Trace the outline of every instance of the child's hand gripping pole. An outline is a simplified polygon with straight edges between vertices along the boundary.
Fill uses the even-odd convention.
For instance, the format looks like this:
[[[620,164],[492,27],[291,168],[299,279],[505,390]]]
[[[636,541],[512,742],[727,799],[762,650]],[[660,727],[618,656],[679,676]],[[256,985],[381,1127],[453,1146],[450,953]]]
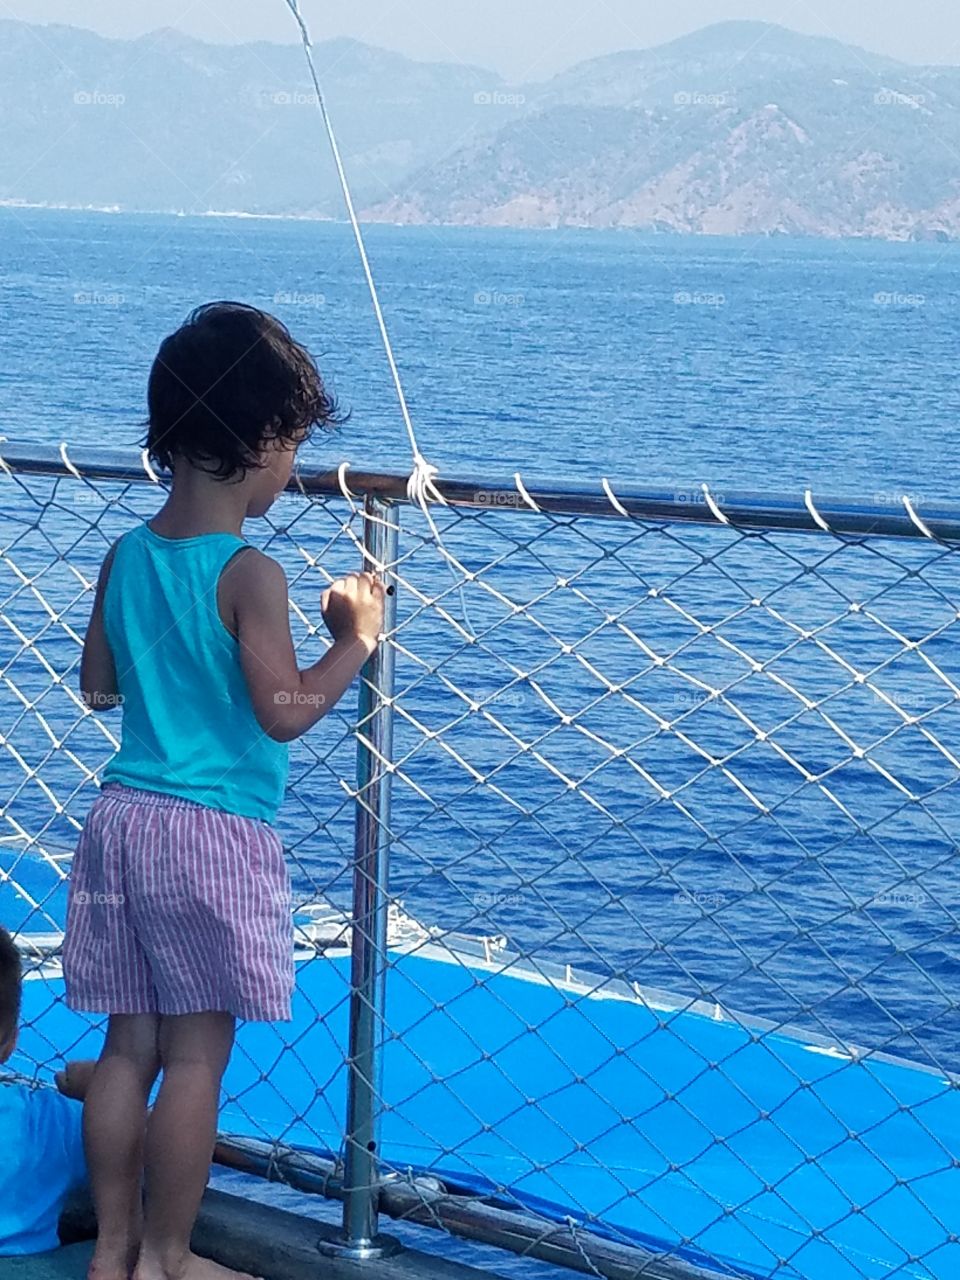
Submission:
[[[380,639],[384,622],[384,598],[386,590],[381,580],[371,572],[349,573],[334,581],[323,593],[321,600],[322,615],[334,641],[350,642],[359,641],[367,645],[371,654],[375,650]]]

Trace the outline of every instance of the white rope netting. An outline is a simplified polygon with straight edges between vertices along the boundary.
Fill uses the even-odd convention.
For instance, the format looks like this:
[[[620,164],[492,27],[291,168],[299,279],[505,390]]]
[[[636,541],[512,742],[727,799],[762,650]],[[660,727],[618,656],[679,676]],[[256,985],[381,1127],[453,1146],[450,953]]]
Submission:
[[[847,1133],[851,1116],[831,1092],[843,1072],[894,1053],[926,1070],[928,1104],[914,1111],[879,1071],[877,1109],[849,1139],[902,1183],[904,1173],[872,1135],[904,1116],[946,1170],[955,1162],[935,1107],[954,1092],[958,927],[956,896],[960,667],[954,548],[918,528],[916,539],[743,529],[715,514],[712,525],[637,518],[611,500],[606,518],[546,509],[518,484],[516,507],[477,492],[470,504],[447,500],[428,525],[417,505],[394,503],[372,515],[400,528],[396,563],[379,566],[396,589],[394,757],[378,763],[393,776],[391,966],[417,958],[455,965],[504,1022],[491,1054],[490,1031],[460,1017],[460,995],[441,1000],[414,967],[402,975],[424,1020],[403,1013],[383,1031],[416,1064],[406,1087],[386,1074],[385,1116],[399,1116],[427,1152],[483,1177],[476,1140],[492,1123],[517,1173],[498,1193],[518,1200],[533,1173],[548,1185],[583,1139],[579,1120],[525,1075],[524,1054],[551,1044],[551,1019],[524,1025],[496,980],[509,971],[552,986],[586,1012],[598,998],[639,999],[654,1017],[636,1043],[608,1035],[577,1083],[614,1125],[633,1125],[664,1172],[651,1174],[645,1197],[686,1168],[656,1120],[670,1089],[649,1056],[666,1035],[690,1056],[684,1080],[715,1079],[789,1142],[797,1137],[783,1117],[812,1087],[787,1060],[768,1108],[738,1070],[744,1043],[797,1027],[826,1072],[814,1089],[819,1108]],[[118,733],[115,721],[84,710],[74,686],[96,569],[109,542],[157,504],[153,481],[94,481],[66,454],[59,477],[6,471],[0,532],[1,744],[6,765],[0,862],[2,915],[39,959],[55,951],[72,843]],[[294,865],[302,954],[341,947],[350,901],[357,726],[343,706],[296,747],[281,830]],[[350,999],[346,980],[335,1008],[316,1009],[312,1035],[295,1040],[276,1030],[276,1064],[252,1061],[229,1103],[252,1137],[338,1149],[340,1074],[316,1074],[317,1051]],[[344,467],[335,494],[287,493],[274,510],[261,544],[287,567],[297,651],[314,661],[324,641],[316,622],[321,589],[355,562],[365,516]],[[463,1079],[434,1070],[430,1036],[456,1036],[466,1058],[516,1092],[516,1113],[490,1118]],[[610,1228],[639,1193],[620,1170],[603,1164],[601,1134],[591,1150],[608,1179],[604,1201],[570,1204],[586,1229]],[[711,1125],[703,1143],[742,1169],[742,1130],[698,1106],[691,1085],[669,1103],[688,1125]],[[700,1010],[744,1034],[717,1057],[690,1043],[683,1015]],[[60,996],[55,964],[47,969],[50,1000],[34,1029],[35,1070],[43,1075],[69,1047],[42,1041],[43,1022]],[[606,1083],[616,1063],[627,1063],[652,1095],[632,1113]],[[905,1187],[946,1242],[956,1227],[927,1194],[931,1166]],[[454,1099],[463,1127],[451,1136],[424,1122],[424,1099]],[[533,1112],[551,1120],[555,1155],[527,1150],[520,1123]],[[714,1218],[761,1236],[750,1210],[717,1196]],[[263,1089],[290,1119],[283,1132],[262,1132]],[[825,1227],[795,1222],[795,1254]],[[845,1185],[825,1157],[819,1167],[841,1198]],[[701,1248],[710,1233],[706,1225],[676,1247]],[[879,1213],[876,1226],[894,1250],[896,1233]],[[787,1173],[767,1193],[789,1201]],[[786,1249],[777,1275],[800,1274]],[[662,1209],[664,1239],[679,1230]]]

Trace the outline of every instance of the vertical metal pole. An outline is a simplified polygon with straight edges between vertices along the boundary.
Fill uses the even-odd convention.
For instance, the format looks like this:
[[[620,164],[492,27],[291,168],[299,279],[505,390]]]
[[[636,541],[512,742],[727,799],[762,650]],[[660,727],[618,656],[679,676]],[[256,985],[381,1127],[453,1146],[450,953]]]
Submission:
[[[358,710],[360,729],[357,760],[358,794],[355,815],[355,843],[347,1123],[344,1178],[343,1251],[356,1258],[378,1257],[395,1249],[396,1241],[378,1236],[379,1104],[382,1094],[382,1047],[385,1007],[390,811],[392,773],[385,764],[392,759],[393,708],[389,701],[394,691],[394,649],[382,643],[363,667]],[[368,493],[365,500],[364,545],[375,564],[396,564],[398,539],[395,507]],[[386,595],[384,631],[391,632],[396,622],[396,594]]]

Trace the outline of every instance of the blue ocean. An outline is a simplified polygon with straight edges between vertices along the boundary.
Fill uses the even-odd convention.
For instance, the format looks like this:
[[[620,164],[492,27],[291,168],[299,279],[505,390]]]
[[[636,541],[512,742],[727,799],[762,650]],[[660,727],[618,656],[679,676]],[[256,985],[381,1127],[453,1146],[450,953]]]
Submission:
[[[936,544],[850,548],[800,533],[747,542],[723,530],[636,528],[621,520],[570,525],[494,510],[474,520],[437,512],[448,544],[496,590],[460,590],[417,512],[405,516],[403,576],[443,603],[446,615],[401,590],[394,812],[393,894],[424,924],[501,935],[523,953],[634,981],[942,1067],[956,1067],[958,939],[956,876],[956,570]],[[955,246],[698,239],[568,231],[549,233],[370,226],[367,243],[423,453],[447,475],[622,483],[687,492],[706,480],[713,490],[842,496],[872,503],[951,501],[959,485],[960,260]],[[132,449],[141,441],[147,373],[159,341],[201,301],[235,297],[275,311],[312,350],[352,418],[336,434],[310,442],[305,462],[409,470],[407,443],[349,226],[292,221],[112,214],[0,209],[0,428],[9,449],[66,441],[72,455],[103,446]],[[338,779],[354,777],[353,708],[345,707],[296,752],[283,826],[301,895],[349,900],[353,808]],[[332,506],[321,514],[290,508],[281,548],[303,615],[319,621],[320,578],[306,571],[301,545],[338,573],[358,565]],[[77,508],[44,516],[46,536],[92,576],[103,540],[74,538]],[[80,818],[92,794],[69,764],[32,740],[16,744],[58,779]],[[28,831],[49,820],[49,800],[24,788],[12,758],[5,764]],[[53,573],[44,582],[81,633],[90,601]],[[110,744],[87,725],[70,739],[82,758],[103,764]],[[76,642],[45,632],[45,651],[68,670]],[[23,657],[17,686],[41,692],[50,676]],[[13,558],[50,560],[40,540],[22,542]],[[296,635],[306,659],[319,655],[318,639],[302,626]],[[22,517],[6,513],[3,543],[24,535]],[[43,609],[20,592],[17,607],[42,626]],[[20,651],[8,635],[1,651],[5,669]],[[147,487],[130,501],[148,511],[156,496]]]
[[[960,260],[956,246],[756,239],[718,240],[579,231],[526,232],[372,226],[366,231],[371,257],[423,451],[449,473],[483,471],[685,486],[706,481],[717,488],[868,496],[900,490],[924,498],[952,498],[959,478],[957,339],[960,332]],[[322,368],[355,415],[337,439],[315,447],[315,459],[405,467],[410,458],[349,226],[310,222],[116,215],[7,208],[0,210],[0,302],[3,318],[0,419],[8,439],[125,445],[138,440],[148,368],[160,340],[196,303],[234,297],[274,310],[320,357]]]

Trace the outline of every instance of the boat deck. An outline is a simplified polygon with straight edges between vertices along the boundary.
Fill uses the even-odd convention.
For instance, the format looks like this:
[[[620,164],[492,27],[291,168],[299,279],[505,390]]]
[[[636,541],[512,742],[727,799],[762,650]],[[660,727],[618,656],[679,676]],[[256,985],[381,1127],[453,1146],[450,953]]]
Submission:
[[[227,1267],[268,1280],[316,1280],[319,1273],[327,1280],[357,1280],[358,1263],[328,1252],[327,1247],[338,1238],[335,1227],[276,1207],[207,1188],[192,1240],[194,1251]],[[96,1228],[90,1196],[81,1192],[68,1203],[61,1221],[61,1236],[70,1243],[54,1252],[22,1258],[0,1258],[1,1280],[85,1280],[93,1245],[89,1242]],[[363,1274],[373,1280],[483,1280],[496,1272],[425,1252],[396,1240],[397,1250],[363,1264]]]
[[[945,1280],[958,1274],[956,1241],[941,1245],[942,1223],[954,1221],[958,1176],[947,1153],[957,1149],[960,1103],[955,1081],[910,1063],[848,1049],[727,1015],[719,1008],[684,1004],[663,993],[608,983],[592,990],[573,973],[548,977],[504,953],[488,957],[433,943],[390,953],[387,1012],[393,1036],[388,1044],[382,1154],[386,1169],[423,1171],[483,1197],[498,1185],[517,1187],[527,1208],[559,1224],[572,1216],[623,1243],[679,1257],[689,1265],[763,1277],[777,1269],[777,1257],[791,1259],[788,1274],[807,1280],[880,1280],[895,1270],[907,1280]],[[320,1154],[337,1152],[343,1125],[349,955],[300,962],[293,1024],[244,1024],[227,1073],[223,1132],[268,1141],[281,1132],[287,1144]],[[97,1052],[99,1034],[63,1004],[60,978],[50,972],[25,984],[23,1062],[40,1060],[53,1044],[67,1045],[80,1057]],[[474,1037],[489,1049],[499,1068],[480,1058]],[[717,1207],[743,1204],[736,1218]],[[866,1206],[851,1218],[848,1205]],[[318,1094],[311,1080],[328,1082]]]
[[[4,1258],[0,1263],[4,1280],[85,1280],[88,1266],[93,1248],[92,1243],[81,1243],[68,1246],[49,1253],[21,1258]]]

